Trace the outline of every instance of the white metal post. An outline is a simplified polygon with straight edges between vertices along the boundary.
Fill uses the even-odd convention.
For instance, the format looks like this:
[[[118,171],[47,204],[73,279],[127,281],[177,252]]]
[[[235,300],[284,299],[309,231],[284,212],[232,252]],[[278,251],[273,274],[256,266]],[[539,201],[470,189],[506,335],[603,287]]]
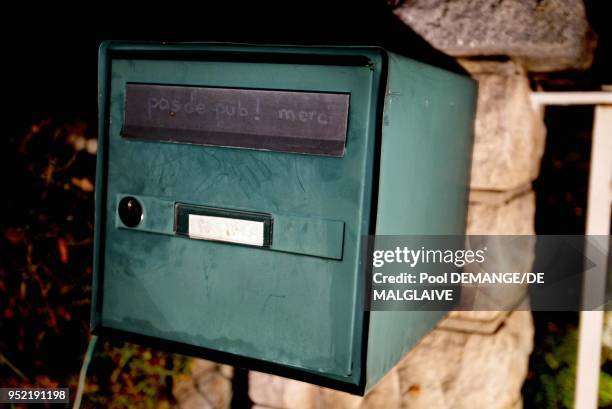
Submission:
[[[599,236],[588,240],[593,247],[587,248],[586,258],[594,261],[597,267],[588,271],[583,280],[582,300],[585,310],[580,313],[580,323],[574,405],[578,409],[597,409],[603,324],[607,265],[607,253],[609,246],[612,197],[612,93],[609,85],[603,87],[605,92],[532,92],[531,99],[534,110],[542,116],[546,105],[595,105],[594,125],[593,131],[587,212],[586,236]],[[602,305],[600,309],[592,311],[593,305]]]
[[[601,248],[596,254],[587,248],[586,257],[595,262],[596,268],[585,272],[583,282],[583,290],[582,294],[584,310],[580,314],[580,322],[575,397],[575,409],[594,409],[598,407],[598,396],[602,342],[602,334],[604,318],[607,264],[607,257],[603,256],[607,254],[610,229],[610,209],[612,194],[612,105],[600,105],[595,107],[595,116],[591,152],[591,160],[586,232],[587,236],[598,235],[599,237],[589,239],[592,244],[599,243]],[[589,309],[594,305],[603,306],[594,311]]]

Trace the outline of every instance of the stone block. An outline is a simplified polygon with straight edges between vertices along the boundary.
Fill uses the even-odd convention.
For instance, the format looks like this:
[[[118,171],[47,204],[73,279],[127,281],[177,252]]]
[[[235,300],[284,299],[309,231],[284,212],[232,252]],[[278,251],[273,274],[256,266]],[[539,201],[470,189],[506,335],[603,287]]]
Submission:
[[[475,125],[475,132],[470,185],[472,189],[503,191],[515,189],[532,181],[538,176],[541,158],[544,150],[546,130],[541,118],[533,110],[530,98],[530,85],[524,69],[512,62],[476,62],[462,60],[462,64],[478,82],[479,89]]]
[[[315,407],[314,397],[316,392],[316,387],[310,384],[267,374],[251,371],[249,374],[249,395],[251,400],[258,405],[277,408],[297,408],[310,409]]]
[[[232,386],[230,380],[223,376],[218,372],[210,372],[205,376],[201,376],[196,379],[196,387],[199,392],[214,409],[225,409],[230,407],[232,392]]]
[[[175,381],[173,390],[173,394],[176,399],[180,409],[226,409],[230,407],[232,395],[232,386],[231,384],[232,368],[225,365],[220,365],[214,362],[202,359],[194,358],[189,361],[190,375],[186,375]]]
[[[178,380],[174,385],[173,390],[173,394],[178,404],[178,409],[215,409],[210,402],[207,401],[198,391],[194,382],[191,378]]]
[[[428,335],[399,363],[398,368],[402,397],[402,409],[447,408],[452,407],[457,409],[481,407],[491,409],[504,409],[515,407],[521,399],[521,388],[528,370],[528,359],[533,346],[533,327],[531,313],[527,311],[518,311],[512,313],[496,333],[490,335],[472,334],[451,331],[435,330]]]
[[[488,334],[492,334],[496,332],[505,321],[509,313],[505,311],[453,311],[438,324],[437,328],[446,330],[473,333]]]
[[[499,203],[490,203],[470,202],[468,213],[467,230],[467,235],[531,235],[535,234],[534,229],[535,205],[535,194],[530,189],[524,193],[519,194],[518,196]]]
[[[475,56],[513,56],[531,71],[541,72],[588,68],[592,62],[596,38],[589,25],[582,0],[401,0],[393,12],[404,22],[436,48],[450,55],[458,57]]]
[[[192,376],[196,377],[202,373],[206,373],[217,370],[218,364],[212,361],[207,360],[198,358],[194,358],[190,360],[189,365]]]

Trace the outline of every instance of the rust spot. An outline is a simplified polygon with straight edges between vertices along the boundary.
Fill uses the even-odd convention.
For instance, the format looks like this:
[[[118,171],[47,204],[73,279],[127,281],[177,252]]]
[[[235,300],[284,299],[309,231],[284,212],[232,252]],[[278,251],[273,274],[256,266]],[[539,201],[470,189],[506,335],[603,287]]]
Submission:
[[[416,398],[420,395],[421,389],[420,385],[416,384],[413,384],[409,386],[408,391],[411,397]]]

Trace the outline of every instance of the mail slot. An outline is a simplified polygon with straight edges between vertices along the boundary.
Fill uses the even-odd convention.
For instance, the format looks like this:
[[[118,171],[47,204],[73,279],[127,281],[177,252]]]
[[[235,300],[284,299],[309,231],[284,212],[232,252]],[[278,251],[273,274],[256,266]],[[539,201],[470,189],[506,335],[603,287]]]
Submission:
[[[425,234],[463,234],[465,226],[476,86],[469,78],[373,47],[305,47],[107,42],[100,48],[100,122],[96,188],[96,212],[92,331],[256,370],[282,375],[358,394],[366,393],[442,316],[444,312],[370,312],[364,307],[366,287],[364,249],[368,235]]]

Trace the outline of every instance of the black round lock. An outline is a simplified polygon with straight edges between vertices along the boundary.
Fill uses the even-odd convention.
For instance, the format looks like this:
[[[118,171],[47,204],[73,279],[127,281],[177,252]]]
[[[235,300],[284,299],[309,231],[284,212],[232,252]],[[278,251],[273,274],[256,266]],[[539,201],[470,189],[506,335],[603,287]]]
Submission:
[[[120,201],[118,209],[119,216],[123,224],[129,227],[136,227],[140,223],[143,218],[143,214],[142,207],[138,200],[133,197],[125,197]]]

